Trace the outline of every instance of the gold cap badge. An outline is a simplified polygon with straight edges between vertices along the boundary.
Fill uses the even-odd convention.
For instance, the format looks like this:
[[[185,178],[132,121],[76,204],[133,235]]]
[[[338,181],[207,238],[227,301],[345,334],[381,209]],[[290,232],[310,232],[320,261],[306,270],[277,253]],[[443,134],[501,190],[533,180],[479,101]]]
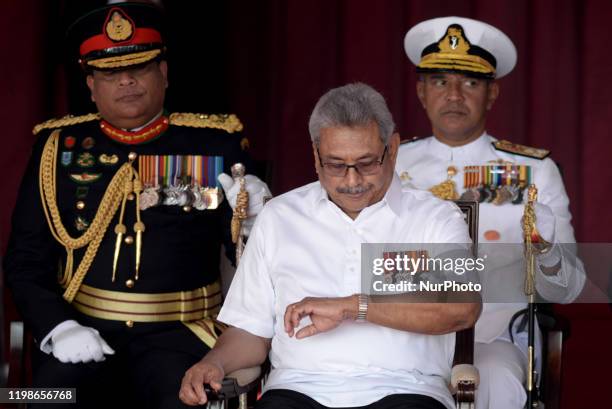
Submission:
[[[127,18],[122,13],[120,9],[113,9],[109,15],[105,28],[106,35],[113,41],[124,41],[130,38],[134,32],[133,23]]]

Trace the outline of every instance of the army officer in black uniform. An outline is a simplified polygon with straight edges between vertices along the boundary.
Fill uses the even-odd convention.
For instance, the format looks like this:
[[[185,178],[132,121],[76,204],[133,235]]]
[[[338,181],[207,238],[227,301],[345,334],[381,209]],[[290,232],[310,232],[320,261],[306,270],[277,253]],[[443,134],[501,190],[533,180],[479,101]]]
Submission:
[[[144,4],[129,3],[108,6],[85,15],[72,26],[70,34],[79,38],[81,63],[87,75],[87,84],[99,113],[48,121],[34,128],[38,137],[19,192],[13,218],[13,228],[4,268],[18,308],[31,331],[43,358],[34,373],[34,387],[76,387],[80,407],[92,407],[115,392],[100,390],[100,375],[114,367],[111,376],[129,388],[141,408],[168,408],[183,407],[178,398],[181,376],[211,348],[220,329],[214,319],[221,303],[219,268],[222,242],[231,254],[230,221],[240,187],[227,174],[234,163],[247,161],[241,123],[235,115],[215,115],[168,113],[163,108],[168,71],[158,9]],[[246,224],[253,219],[269,192],[266,185],[254,176],[246,175],[246,189],[250,194]]]

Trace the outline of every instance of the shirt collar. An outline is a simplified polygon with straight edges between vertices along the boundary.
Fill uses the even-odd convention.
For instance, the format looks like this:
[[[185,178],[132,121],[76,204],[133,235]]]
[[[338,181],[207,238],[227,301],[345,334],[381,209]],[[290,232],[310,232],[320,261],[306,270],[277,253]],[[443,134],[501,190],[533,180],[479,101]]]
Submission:
[[[490,145],[493,138],[484,132],[479,138],[465,145],[459,146],[450,146],[438,140],[435,136],[430,139],[428,150],[434,156],[442,160],[449,161],[473,161],[483,157],[490,149]]]

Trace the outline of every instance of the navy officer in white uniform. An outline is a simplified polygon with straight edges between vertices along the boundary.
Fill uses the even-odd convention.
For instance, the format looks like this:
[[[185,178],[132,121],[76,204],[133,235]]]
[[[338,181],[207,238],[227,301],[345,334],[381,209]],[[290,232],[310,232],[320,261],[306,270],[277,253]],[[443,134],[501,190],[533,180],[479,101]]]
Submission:
[[[467,243],[470,239],[461,213],[456,207],[421,191],[403,188],[394,170],[400,139],[383,97],[365,84],[350,84],[330,91],[319,100],[311,116],[309,128],[313,144],[314,163],[320,180],[284,194],[266,204],[255,224],[219,318],[232,327],[225,331],[212,351],[185,373],[180,394],[182,401],[192,405],[206,403],[203,382],[217,389],[225,373],[241,368],[261,364],[269,353],[272,369],[257,408],[323,408],[330,407],[407,408],[454,408],[453,401],[447,388],[454,349],[454,332],[474,323],[480,311],[480,301],[460,303],[371,302],[361,285],[361,243]]]
[[[504,295],[509,288],[516,293],[502,300],[499,293],[484,299],[483,312],[476,325],[475,363],[479,370],[481,382],[476,397],[477,408],[514,409],[523,408],[526,400],[524,385],[526,374],[526,336],[524,332],[511,337],[508,328],[511,317],[527,305],[521,298],[524,274],[521,219],[528,185],[533,182],[540,191],[535,209],[539,234],[549,244],[542,249],[536,260],[536,288],[541,297],[553,302],[570,303],[581,291],[585,281],[583,264],[562,243],[575,243],[568,206],[569,202],[559,170],[545,150],[532,148],[497,139],[486,132],[486,118],[500,92],[497,80],[510,72],[516,64],[517,54],[513,43],[503,32],[488,24],[467,18],[443,17],[422,22],[410,29],[405,38],[405,51],[417,68],[418,78],[416,86],[417,95],[432,125],[433,136],[403,142],[399,149],[396,170],[405,186],[429,191],[446,200],[476,200],[480,202],[480,210],[478,239],[480,243],[513,243],[490,255],[486,269],[489,280],[482,278],[485,294],[489,283],[505,279]]]

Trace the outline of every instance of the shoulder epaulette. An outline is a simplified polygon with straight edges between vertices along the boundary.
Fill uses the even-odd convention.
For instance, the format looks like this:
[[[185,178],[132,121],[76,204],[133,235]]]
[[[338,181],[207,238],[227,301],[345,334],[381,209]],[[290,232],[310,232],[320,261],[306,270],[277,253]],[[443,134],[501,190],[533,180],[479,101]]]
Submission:
[[[405,139],[400,141],[400,145],[407,144],[414,142],[415,142],[422,139],[422,137],[414,136],[411,138]]]
[[[68,115],[61,118],[55,119],[51,119],[41,123],[35,126],[32,131],[34,135],[45,129],[50,129],[63,127],[78,124],[95,120],[99,120],[101,118],[99,113],[92,113],[84,115],[78,116]]]
[[[492,144],[496,150],[528,157],[542,160],[551,154],[549,150],[530,147],[524,145],[516,144],[506,140],[501,140],[492,142]]]
[[[172,125],[193,127],[200,128],[212,128],[224,130],[229,133],[238,132],[242,130],[243,126],[237,116],[233,114],[210,114],[182,113],[172,113],[169,117],[170,124]]]

